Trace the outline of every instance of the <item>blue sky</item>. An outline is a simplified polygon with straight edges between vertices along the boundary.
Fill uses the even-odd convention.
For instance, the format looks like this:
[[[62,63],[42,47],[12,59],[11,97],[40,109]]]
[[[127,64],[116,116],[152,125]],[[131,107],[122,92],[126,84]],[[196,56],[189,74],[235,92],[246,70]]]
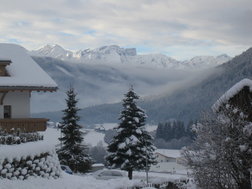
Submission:
[[[252,42],[252,0],[126,0],[42,0],[0,0],[0,42],[16,43],[21,45],[30,50],[39,48],[47,44],[58,44],[67,49],[75,50],[100,47],[100,46],[116,44],[122,47],[136,47],[138,53],[162,53],[182,61],[197,55],[217,55],[225,53],[234,56],[239,54],[251,46]]]

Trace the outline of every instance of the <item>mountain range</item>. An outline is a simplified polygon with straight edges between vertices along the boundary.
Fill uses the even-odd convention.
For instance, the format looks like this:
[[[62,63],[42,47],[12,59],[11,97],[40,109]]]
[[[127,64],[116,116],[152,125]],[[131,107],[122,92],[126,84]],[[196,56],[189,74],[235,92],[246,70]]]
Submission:
[[[33,56],[51,57],[65,61],[78,62],[89,64],[120,64],[137,66],[148,67],[157,67],[171,69],[185,69],[190,68],[197,69],[216,66],[226,62],[232,58],[225,54],[214,57],[215,56],[198,56],[193,58],[189,60],[181,61],[176,60],[172,58],[162,54],[152,54],[138,55],[135,48],[122,48],[116,45],[104,46],[99,48],[93,49],[89,49],[74,51],[67,50],[62,47],[58,45],[47,45],[37,50],[32,51],[29,53]]]
[[[200,72],[197,71],[195,77],[191,77],[191,82],[186,82],[188,77],[193,75],[194,73],[185,72],[185,70],[181,71],[179,75],[175,78],[176,73],[173,70],[169,73],[175,73],[170,78],[166,78],[168,72],[163,71],[163,78],[159,78],[159,72],[152,75],[151,80],[148,75],[149,74],[142,74],[146,76],[142,78],[141,82],[136,85],[136,90],[138,90],[138,86],[140,86],[145,82],[145,88],[149,88],[149,94],[156,94],[151,97],[144,97],[138,104],[146,110],[148,117],[148,122],[156,123],[165,121],[173,118],[186,121],[193,119],[198,119],[202,111],[209,110],[212,104],[228,89],[237,82],[244,78],[252,78],[252,47],[240,55],[223,64],[211,69],[205,69]],[[80,115],[84,124],[102,123],[111,122],[117,122],[117,119],[121,110],[121,103],[113,103],[111,102],[108,104],[95,105],[84,108],[80,111]],[[48,65],[57,65],[52,62],[50,64],[49,58],[41,57],[35,57],[35,60],[48,72],[52,67],[45,68]],[[53,120],[59,120],[61,116],[61,112],[51,112],[36,114],[36,116],[42,116],[51,118]],[[116,69],[114,73],[120,73],[119,75],[123,75],[127,78],[131,74],[130,71],[126,72],[119,72]],[[62,61],[57,63],[60,64],[68,65],[71,64],[61,60]],[[161,92],[153,87],[158,87],[165,89]],[[49,73],[54,79],[58,76],[49,72]],[[112,74],[105,73],[103,79]],[[168,92],[166,91],[172,88],[176,88],[172,91]],[[122,80],[127,81],[123,79],[118,81],[119,87]],[[143,73],[142,67],[138,73]],[[108,86],[112,83],[114,82],[107,82]],[[96,70],[93,74],[97,76]],[[102,65],[95,65],[100,68]],[[60,61],[56,59],[51,59],[51,60]],[[92,71],[93,66],[89,67]],[[162,71],[166,69],[158,69]],[[134,76],[138,76],[136,72]],[[63,73],[59,75],[63,77]],[[131,81],[135,81],[134,77]],[[145,79],[149,78],[149,82]]]

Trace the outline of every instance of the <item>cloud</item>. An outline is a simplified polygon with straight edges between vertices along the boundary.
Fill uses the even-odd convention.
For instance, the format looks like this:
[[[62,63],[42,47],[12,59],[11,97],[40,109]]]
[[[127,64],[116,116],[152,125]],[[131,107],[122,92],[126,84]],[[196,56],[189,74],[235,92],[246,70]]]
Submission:
[[[249,47],[252,43],[251,32],[252,34],[252,0],[196,0],[192,1],[184,0],[129,0],[125,1],[113,0],[99,0],[95,1],[89,0],[46,0],[42,1],[34,0],[25,0],[21,1],[17,0],[0,0],[1,5],[0,10],[0,28],[1,42],[8,42],[17,41],[22,45],[30,49],[38,48],[48,43],[56,43],[73,50],[98,47],[103,45],[116,44],[123,46],[139,47],[139,49],[153,49],[154,52],[163,52],[180,59],[195,55],[194,51],[206,54],[210,51],[210,54],[223,53],[222,50],[231,55],[235,55]],[[182,50],[190,50],[186,53]],[[175,48],[176,52],[172,49]]]

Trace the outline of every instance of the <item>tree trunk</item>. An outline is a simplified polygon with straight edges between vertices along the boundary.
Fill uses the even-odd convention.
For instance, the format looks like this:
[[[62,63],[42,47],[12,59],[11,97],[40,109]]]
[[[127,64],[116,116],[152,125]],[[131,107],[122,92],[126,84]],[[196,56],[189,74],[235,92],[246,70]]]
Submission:
[[[238,189],[251,189],[251,185],[250,181],[245,181],[247,182],[240,183],[238,187],[240,188]]]
[[[243,179],[241,183],[238,183],[238,188],[241,189],[251,189],[252,187],[250,178],[250,174],[246,174],[245,177],[247,177]]]
[[[128,177],[131,181],[132,180],[133,172],[133,170],[128,170]]]

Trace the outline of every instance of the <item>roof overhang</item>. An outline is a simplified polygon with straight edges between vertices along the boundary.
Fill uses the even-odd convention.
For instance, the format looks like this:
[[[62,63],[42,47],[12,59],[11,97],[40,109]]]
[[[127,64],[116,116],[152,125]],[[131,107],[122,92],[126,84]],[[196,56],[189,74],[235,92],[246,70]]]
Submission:
[[[12,61],[7,59],[0,59],[0,65],[5,65],[3,66],[10,65],[11,62],[12,64]]]
[[[234,85],[227,91],[213,104],[211,108],[212,108],[213,112],[218,113],[223,105],[228,103],[228,101],[238,94],[247,87],[248,88],[250,93],[252,93],[252,80],[246,78],[238,82]]]
[[[57,87],[51,87],[35,86],[0,86],[0,92],[16,91],[33,91],[42,92],[40,91],[45,92],[54,92],[59,88]]]

